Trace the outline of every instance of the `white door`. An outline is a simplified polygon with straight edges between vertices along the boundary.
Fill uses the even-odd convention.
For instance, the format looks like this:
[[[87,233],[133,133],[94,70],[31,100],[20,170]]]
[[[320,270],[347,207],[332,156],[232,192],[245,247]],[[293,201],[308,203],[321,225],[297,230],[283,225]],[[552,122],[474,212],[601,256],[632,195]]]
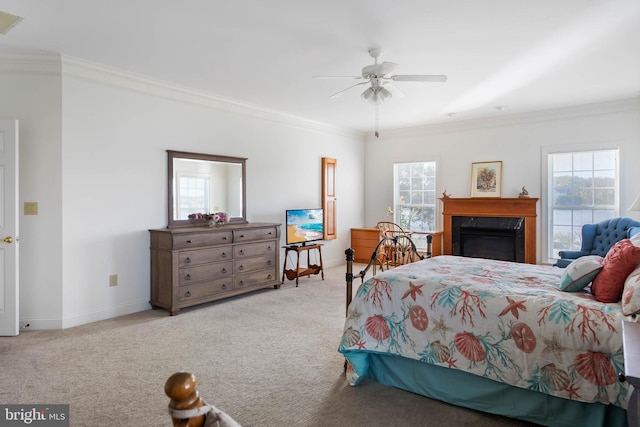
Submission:
[[[19,334],[19,320],[18,241],[18,120],[0,120],[0,336],[14,336]]]

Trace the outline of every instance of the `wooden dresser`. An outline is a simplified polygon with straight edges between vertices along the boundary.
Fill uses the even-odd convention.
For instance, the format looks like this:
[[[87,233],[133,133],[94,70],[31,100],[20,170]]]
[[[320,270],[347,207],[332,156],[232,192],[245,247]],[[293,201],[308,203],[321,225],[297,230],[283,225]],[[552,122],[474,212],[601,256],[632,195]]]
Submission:
[[[226,224],[220,227],[209,228],[205,226],[182,228],[150,230],[151,248],[151,304],[153,308],[165,308],[174,316],[183,308],[240,294],[267,287],[279,288],[281,284],[278,279],[280,228],[280,224],[260,223],[251,224]]]

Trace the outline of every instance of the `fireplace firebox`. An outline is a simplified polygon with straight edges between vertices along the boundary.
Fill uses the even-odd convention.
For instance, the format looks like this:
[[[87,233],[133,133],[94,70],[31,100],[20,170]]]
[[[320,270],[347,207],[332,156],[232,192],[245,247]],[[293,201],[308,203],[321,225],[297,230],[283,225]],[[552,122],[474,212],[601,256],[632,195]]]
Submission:
[[[453,255],[519,262],[525,262],[524,222],[524,218],[486,217],[452,217],[452,243]]]

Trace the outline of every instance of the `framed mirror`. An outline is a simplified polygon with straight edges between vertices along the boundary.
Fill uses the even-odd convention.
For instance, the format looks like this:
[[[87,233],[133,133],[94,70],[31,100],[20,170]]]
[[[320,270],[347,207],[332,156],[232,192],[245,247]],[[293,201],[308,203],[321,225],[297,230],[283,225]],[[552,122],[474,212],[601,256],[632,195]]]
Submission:
[[[205,213],[224,212],[229,215],[231,223],[246,223],[246,158],[223,156],[167,150],[168,156],[168,228],[192,226],[196,225],[188,217],[191,213]]]

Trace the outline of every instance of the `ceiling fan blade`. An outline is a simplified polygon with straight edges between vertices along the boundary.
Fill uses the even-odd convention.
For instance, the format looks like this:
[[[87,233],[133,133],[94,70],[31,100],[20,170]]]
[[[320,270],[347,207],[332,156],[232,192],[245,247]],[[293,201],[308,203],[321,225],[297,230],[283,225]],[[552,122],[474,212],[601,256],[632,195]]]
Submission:
[[[333,99],[338,97],[340,96],[345,92],[357,86],[358,86],[370,83],[367,81],[363,82],[361,82],[354,85],[348,87],[330,96],[329,99]]]
[[[413,81],[434,82],[447,82],[447,75],[395,75],[390,77],[391,80],[396,81]]]
[[[316,79],[355,79],[355,80],[364,78],[361,76],[314,76],[311,78]]]

